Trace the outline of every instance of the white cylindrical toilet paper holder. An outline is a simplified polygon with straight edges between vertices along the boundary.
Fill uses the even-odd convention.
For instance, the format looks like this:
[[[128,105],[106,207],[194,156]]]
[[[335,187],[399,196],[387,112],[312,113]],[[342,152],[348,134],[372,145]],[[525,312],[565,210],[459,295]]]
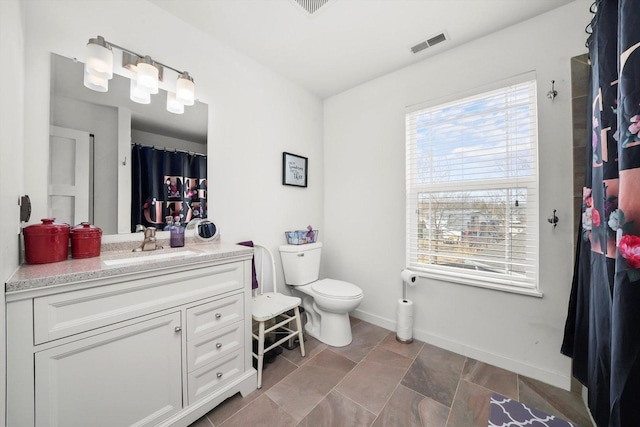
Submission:
[[[406,290],[407,284],[408,284],[414,287],[417,279],[417,274],[411,270],[403,269],[400,275],[403,283],[403,292],[402,299],[398,300],[397,309],[396,325],[397,329],[396,340],[402,343],[409,343],[413,342],[413,338],[412,334],[413,330],[413,302],[407,299]]]
[[[407,344],[413,342],[413,303],[411,300],[399,299],[397,305],[396,327],[397,331],[396,336],[396,340],[402,343],[406,343]]]

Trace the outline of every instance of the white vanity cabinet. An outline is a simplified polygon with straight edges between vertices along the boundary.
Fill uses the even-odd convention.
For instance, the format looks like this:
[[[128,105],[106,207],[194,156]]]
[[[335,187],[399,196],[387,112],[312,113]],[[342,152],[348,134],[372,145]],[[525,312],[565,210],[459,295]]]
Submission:
[[[238,392],[245,395],[256,389],[256,375],[251,358],[251,273],[250,254],[242,256],[145,271],[137,271],[75,282],[39,287],[7,293],[7,425],[11,427],[44,426],[84,427],[151,426],[188,426],[225,399]]]

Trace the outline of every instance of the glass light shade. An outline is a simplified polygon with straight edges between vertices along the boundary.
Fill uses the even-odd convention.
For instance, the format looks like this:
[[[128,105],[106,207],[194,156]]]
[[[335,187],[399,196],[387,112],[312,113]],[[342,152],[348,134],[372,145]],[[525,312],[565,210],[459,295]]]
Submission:
[[[172,92],[167,92],[167,111],[168,111],[175,114],[183,114],[184,112],[184,105],[176,99],[176,94]]]
[[[136,80],[131,80],[130,87],[130,99],[136,103],[145,104],[149,104],[151,99],[150,93],[146,91],[139,88]]]
[[[109,80],[106,78],[101,78],[91,74],[85,71],[84,76],[84,86],[95,91],[100,92],[108,92],[108,84]]]
[[[159,75],[158,68],[154,64],[150,57],[145,57],[138,61],[137,66],[137,76],[138,88],[152,94],[157,94],[159,87]]]
[[[96,39],[90,39],[87,45],[87,58],[85,66],[85,71],[94,76],[105,79],[111,79],[113,76],[113,54],[111,49],[101,36]]]
[[[195,86],[192,78],[185,72],[179,76],[176,85],[176,99],[184,105],[190,106],[194,105],[195,97]]]

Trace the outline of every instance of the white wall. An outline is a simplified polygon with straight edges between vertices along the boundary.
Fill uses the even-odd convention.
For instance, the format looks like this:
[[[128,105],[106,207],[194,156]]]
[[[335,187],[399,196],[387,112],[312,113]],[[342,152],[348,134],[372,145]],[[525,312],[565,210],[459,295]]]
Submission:
[[[197,97],[209,106],[208,163],[210,217],[217,221],[223,239],[230,242],[251,239],[262,242],[273,249],[284,242],[284,230],[312,225],[323,229],[323,113],[321,100],[216,40],[144,0],[111,1],[35,0],[24,3],[26,15],[26,77],[30,83],[26,89],[26,110],[25,148],[31,155],[23,170],[25,189],[34,199],[34,219],[46,215],[46,175],[49,114],[49,85],[50,51],[84,61],[87,39],[101,35],[114,43],[145,54],[174,67],[188,70],[195,80]],[[281,186],[281,158],[283,150],[309,157],[309,187],[305,189]]]
[[[0,180],[5,184],[0,195],[0,204],[4,207],[2,221],[0,221],[0,278],[3,284],[17,268],[19,261],[18,241],[20,228],[18,198],[24,191],[22,180],[23,148],[21,142],[23,138],[23,129],[24,49],[22,9],[19,0],[2,0],[0,4],[0,48],[5,66],[0,68]],[[5,415],[5,306],[4,292],[0,292],[0,424],[4,425]]]
[[[325,245],[323,270],[328,276],[350,281],[363,288],[366,296],[355,315],[391,329],[395,328],[396,300],[401,297],[400,271],[405,265],[405,108],[411,105],[463,93],[503,79],[534,70],[538,81],[540,205],[540,261],[539,286],[544,295],[542,299],[421,278],[409,294],[415,305],[415,338],[566,388],[570,385],[570,362],[560,351],[573,265],[572,182],[571,178],[572,148],[570,98],[570,57],[586,52],[584,28],[591,18],[588,12],[590,1],[579,0],[562,8],[438,55],[417,64],[377,79],[325,100]],[[558,209],[559,227],[553,231],[546,219],[554,209]],[[555,79],[559,96],[552,102],[544,96]]]

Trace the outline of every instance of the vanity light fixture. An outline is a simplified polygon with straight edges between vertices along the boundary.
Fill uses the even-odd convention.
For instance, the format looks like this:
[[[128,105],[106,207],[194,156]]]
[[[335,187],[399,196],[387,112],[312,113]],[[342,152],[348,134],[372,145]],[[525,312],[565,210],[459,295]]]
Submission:
[[[183,114],[184,110],[184,104],[177,100],[176,95],[176,93],[172,92],[167,92],[167,110],[175,114]]]
[[[132,79],[130,83],[130,99],[136,103],[145,104],[150,104],[151,98],[151,93],[142,89],[141,88],[136,80]]]
[[[90,39],[87,45],[87,52],[88,54],[85,66],[85,72],[97,78],[106,79],[111,79],[113,75],[113,53],[111,47],[101,35],[96,38]]]
[[[149,55],[137,60],[137,82],[138,90],[144,91],[150,94],[157,94],[159,90],[159,72],[156,65]]]
[[[176,99],[184,105],[190,106],[194,105],[195,97],[195,90],[193,78],[186,72],[183,72],[178,78],[176,85]]]
[[[103,37],[99,36],[96,38],[90,39],[87,45],[88,56],[84,70],[84,85],[89,88],[95,91],[104,92],[108,92],[108,80],[112,78],[113,74],[113,55],[112,50]]]
[[[105,78],[98,77],[89,73],[85,71],[84,74],[84,86],[95,91],[102,92],[108,92],[108,83],[109,79]]]
[[[193,79],[187,71],[182,71],[153,60],[150,56],[138,54],[130,50],[107,41],[101,35],[89,40],[87,44],[87,59],[85,65],[84,84],[87,88],[100,92],[108,92],[108,82],[113,76],[113,47],[122,51],[122,66],[137,74],[131,81],[130,96],[132,101],[143,104],[149,104],[151,100],[151,95],[159,93],[159,81],[163,80],[164,69],[169,69],[177,74],[176,87],[176,92],[168,92],[167,101],[167,111],[177,114],[183,114],[185,105],[190,106],[195,104],[195,87]]]

